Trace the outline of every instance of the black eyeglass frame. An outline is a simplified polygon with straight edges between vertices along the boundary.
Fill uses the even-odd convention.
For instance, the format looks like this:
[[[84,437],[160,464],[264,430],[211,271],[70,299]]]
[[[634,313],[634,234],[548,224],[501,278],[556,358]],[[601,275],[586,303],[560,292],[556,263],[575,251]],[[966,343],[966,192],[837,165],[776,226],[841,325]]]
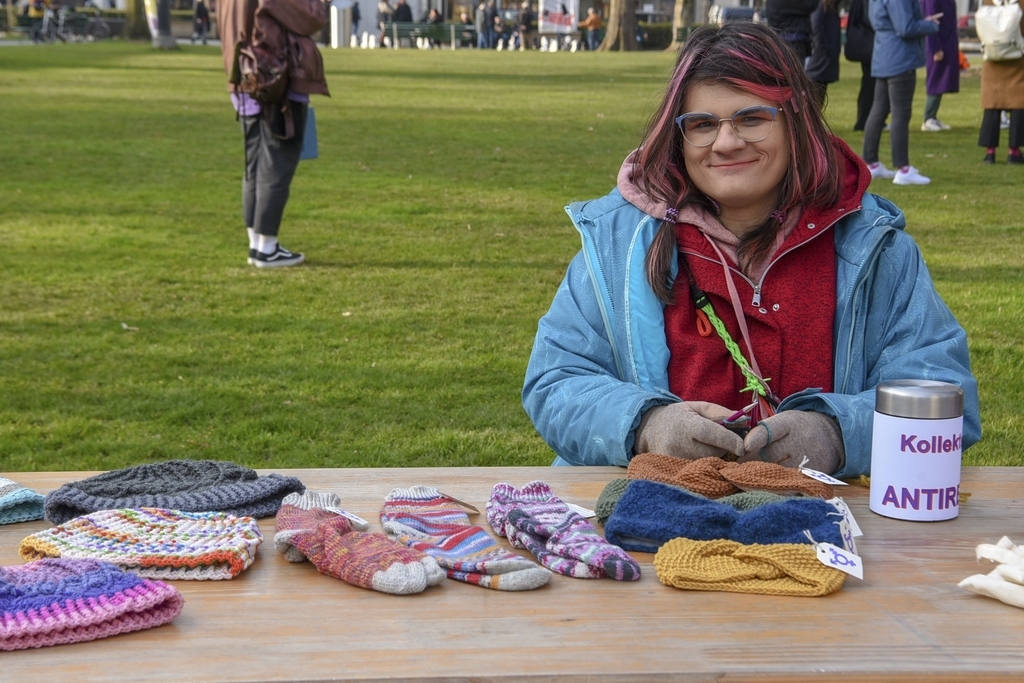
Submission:
[[[767,138],[774,126],[774,122],[782,109],[765,105],[756,105],[738,110],[729,118],[720,118],[708,112],[692,112],[678,116],[674,120],[684,139],[693,146],[702,148],[714,144],[721,130],[721,124],[727,121],[732,125],[735,135],[741,140],[748,143],[754,143],[762,141]],[[752,111],[766,111],[771,113],[772,124],[763,136],[755,140],[745,138],[733,122],[735,118]],[[698,144],[686,138],[684,127],[685,120],[696,116],[709,117],[718,122],[715,135],[710,141],[704,144]]]

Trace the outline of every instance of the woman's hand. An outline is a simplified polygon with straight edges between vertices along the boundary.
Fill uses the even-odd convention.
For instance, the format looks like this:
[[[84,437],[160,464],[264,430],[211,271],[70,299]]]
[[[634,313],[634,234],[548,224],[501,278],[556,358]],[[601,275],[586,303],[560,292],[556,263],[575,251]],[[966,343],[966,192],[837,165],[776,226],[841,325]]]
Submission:
[[[639,453],[655,453],[689,459],[729,455],[740,456],[744,451],[743,441],[738,435],[722,426],[719,422],[733,414],[732,410],[716,404],[703,402],[681,402],[653,408],[645,413],[635,433],[634,452]]]
[[[944,50],[937,50],[933,55],[933,62],[939,62],[943,61],[944,57]]]
[[[800,467],[806,456],[807,462],[803,466],[829,474],[838,470],[845,461],[845,451],[841,430],[836,420],[822,413],[811,411],[790,410],[778,413],[759,422],[747,435],[744,442],[744,451],[738,462],[761,460],[789,467]]]

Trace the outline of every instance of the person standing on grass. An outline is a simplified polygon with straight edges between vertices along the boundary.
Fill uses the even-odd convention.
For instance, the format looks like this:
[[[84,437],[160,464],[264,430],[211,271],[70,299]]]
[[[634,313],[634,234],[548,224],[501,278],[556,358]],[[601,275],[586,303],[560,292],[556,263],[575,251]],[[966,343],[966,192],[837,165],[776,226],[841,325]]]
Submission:
[[[557,454],[556,464],[625,466],[636,453],[652,452],[687,459],[709,457],[802,466],[851,478],[869,472],[876,385],[887,379],[931,379],[960,385],[964,392],[963,447],[981,438],[977,383],[971,372],[966,334],[938,294],[901,211],[889,201],[866,193],[871,177],[862,160],[839,138],[830,134],[801,63],[774,31],[752,21],[697,28],[682,46],[670,82],[639,146],[623,162],[615,189],[606,197],[566,207],[583,241],[537,330],[522,389],[523,406],[539,433]]]
[[[812,47],[811,54],[806,61],[805,68],[810,79],[814,83],[819,105],[824,110],[828,84],[839,80],[840,70],[839,60],[842,49],[842,33],[837,0],[822,0],[818,8],[811,16],[812,38]]]
[[[394,8],[390,5],[389,0],[379,0],[377,7],[376,19],[380,34],[379,32],[378,44],[383,46],[386,35],[386,24],[391,23],[394,11]]]
[[[193,24],[193,33],[191,43],[194,44],[196,39],[200,39],[202,45],[206,45],[210,22],[209,13],[204,0],[196,0],[194,11]]]
[[[863,158],[867,162],[872,178],[891,179],[896,185],[924,185],[930,183],[930,179],[919,172],[909,161],[909,124],[912,117],[912,105],[916,82],[916,70],[925,65],[924,37],[938,32],[940,16],[936,15],[923,16],[920,0],[869,0],[869,20],[875,31],[872,65],[872,75],[877,79],[873,104],[866,123],[863,144]],[[890,125],[891,156],[896,170],[890,170],[879,161],[879,145],[886,118],[892,110]]]
[[[475,11],[474,18],[474,25],[477,35],[477,49],[486,49],[491,47],[488,41],[489,37],[489,33],[487,23],[487,7],[485,2],[482,0],[481,1]]]
[[[413,16],[411,7],[408,5],[407,0],[399,0],[395,6],[392,19],[394,23],[413,23]]]
[[[982,84],[981,103],[984,111],[978,145],[986,148],[983,160],[985,164],[994,164],[996,150],[999,144],[1001,121],[1001,110],[1009,110],[1007,125],[1009,136],[1009,153],[1007,159],[1007,164],[1024,164],[1024,157],[1021,153],[1021,147],[1024,143],[1024,57],[1012,60],[999,61],[985,60],[982,64]],[[1022,19],[1020,31],[1024,32],[1024,19]],[[985,0],[984,4],[991,4],[991,0]],[[1018,3],[1024,5],[1024,0],[1018,0]]]
[[[764,7],[764,19],[796,53],[801,64],[811,53],[811,15],[819,5],[819,0],[766,0]]]
[[[326,18],[325,4],[320,0],[218,0],[217,6],[223,62],[229,78],[228,89],[241,126],[244,140],[245,168],[242,186],[243,217],[249,236],[249,263],[258,268],[294,266],[304,262],[304,254],[291,252],[280,245],[278,237],[283,212],[289,196],[291,182],[300,160],[310,94],[329,95],[320,54],[314,41],[309,37],[322,29]],[[284,101],[263,106],[250,95],[245,94],[230,80],[237,69],[236,42],[257,46],[256,54],[287,64],[288,90]]]
[[[518,29],[520,41],[519,50],[521,51],[533,49],[535,18],[530,6],[530,2],[523,2],[518,17]]]
[[[500,20],[499,12],[496,6],[495,0],[488,0],[486,7],[485,24],[488,37],[488,47],[492,49],[497,49],[497,32],[496,25]]]
[[[938,32],[925,38],[926,52],[926,99],[921,130],[927,132],[936,132],[952,128],[937,118],[943,93],[958,93],[960,68],[959,59],[959,43],[955,0],[921,0],[922,10],[925,15],[940,15]]]
[[[845,48],[846,59],[860,63],[861,69],[861,78],[857,101],[857,114],[853,131],[863,131],[873,102],[875,85],[875,80],[871,73],[874,33],[867,16],[868,0],[852,0],[849,6]]]
[[[579,23],[579,27],[587,30],[587,43],[589,51],[596,51],[600,44],[600,33],[603,28],[603,20],[592,6],[588,10],[588,15],[585,21]]]

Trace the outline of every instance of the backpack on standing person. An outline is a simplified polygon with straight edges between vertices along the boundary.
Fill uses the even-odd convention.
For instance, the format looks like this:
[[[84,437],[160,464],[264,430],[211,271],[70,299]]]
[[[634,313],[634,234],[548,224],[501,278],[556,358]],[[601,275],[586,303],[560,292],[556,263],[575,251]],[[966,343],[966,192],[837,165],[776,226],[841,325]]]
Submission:
[[[867,0],[852,0],[849,9],[844,51],[847,60],[853,62],[870,62],[872,58],[874,38],[874,33],[867,16]]]
[[[975,14],[975,22],[977,34],[982,44],[983,59],[990,61],[1003,61],[1019,59],[1024,55],[1024,40],[1020,27],[1023,14],[1020,5],[1014,0],[991,0],[996,4],[979,6]]]

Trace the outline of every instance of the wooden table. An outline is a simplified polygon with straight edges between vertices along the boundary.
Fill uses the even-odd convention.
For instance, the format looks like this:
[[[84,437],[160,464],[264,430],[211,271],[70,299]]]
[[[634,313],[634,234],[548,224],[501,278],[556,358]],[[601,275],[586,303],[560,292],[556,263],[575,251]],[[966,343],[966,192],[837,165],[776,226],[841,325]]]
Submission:
[[[1024,543],[1024,468],[964,468],[962,490],[972,494],[956,520],[937,523],[898,522],[869,512],[867,488],[850,486],[842,491],[865,534],[857,544],[866,566],[864,582],[851,578],[841,591],[826,598],[799,598],[676,590],[659,584],[649,555],[635,554],[644,576],[636,583],[554,577],[548,587],[524,593],[506,593],[450,581],[414,596],[392,596],[357,588],[318,574],[310,564],[289,564],[273,551],[273,518],[260,521],[265,540],[252,567],[231,581],[174,583],[186,599],[182,613],[170,625],[92,642],[0,654],[0,680],[6,683],[25,681],[282,681],[286,680],[425,681],[791,681],[824,680],[976,681],[1024,679],[1024,611],[962,590],[955,584],[968,575],[990,569],[974,560],[974,545],[1007,536]],[[623,473],[620,468],[490,468],[278,470],[300,478],[309,488],[339,492],[345,507],[372,522],[377,531],[379,506],[392,487],[428,484],[483,509],[493,484],[504,481],[518,486],[542,478],[565,500],[592,508],[605,483]],[[16,549],[22,537],[50,526],[42,521],[0,527],[0,564],[20,564]],[[41,493],[95,473],[0,473]]]

